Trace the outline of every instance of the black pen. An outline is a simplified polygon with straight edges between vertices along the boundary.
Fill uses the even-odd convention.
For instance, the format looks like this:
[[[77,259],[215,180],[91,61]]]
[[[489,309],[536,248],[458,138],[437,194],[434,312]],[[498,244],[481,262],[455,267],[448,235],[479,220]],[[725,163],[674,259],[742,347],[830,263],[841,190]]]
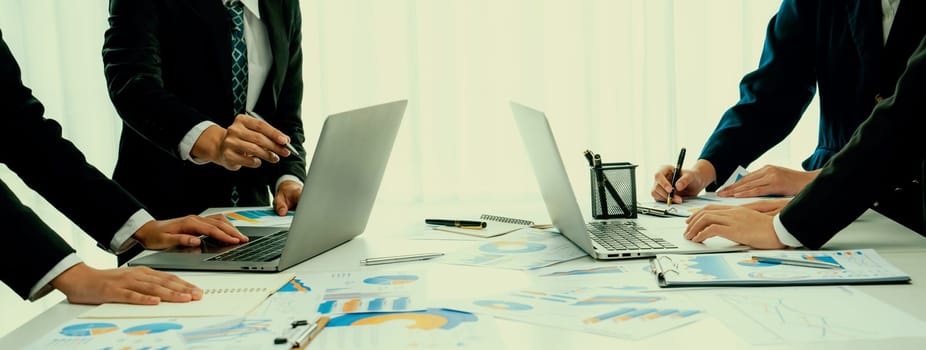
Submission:
[[[667,206],[671,205],[672,199],[674,196],[676,183],[681,175],[682,171],[682,167],[686,152],[686,149],[683,147],[680,152],[675,170],[674,170],[671,182],[672,189],[669,194],[667,198],[666,204]]]
[[[283,145],[293,154],[299,158],[301,158],[301,155],[291,143],[287,143]],[[248,115],[265,122],[267,121],[257,113],[252,111],[249,111],[245,113],[249,114]]]
[[[487,223],[483,221],[464,220],[442,219],[425,219],[425,223],[432,225],[451,226],[468,229],[482,229],[487,227]]]

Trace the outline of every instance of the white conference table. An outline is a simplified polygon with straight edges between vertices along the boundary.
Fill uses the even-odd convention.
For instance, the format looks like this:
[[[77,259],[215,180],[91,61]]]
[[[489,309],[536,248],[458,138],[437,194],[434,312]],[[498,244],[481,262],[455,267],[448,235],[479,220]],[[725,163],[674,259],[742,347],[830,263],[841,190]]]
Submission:
[[[803,343],[754,346],[743,340],[717,319],[708,318],[652,337],[634,341],[533,325],[506,320],[497,320],[503,344],[498,344],[497,349],[599,349],[641,348],[714,349],[818,349],[823,348],[856,349],[888,348],[893,349],[923,349],[926,338],[902,338],[821,343]],[[875,248],[885,258],[910,275],[914,282],[909,284],[877,285],[861,285],[855,287],[922,320],[926,320],[926,283],[917,283],[926,279],[926,238],[872,211],[868,211],[840,234],[824,248],[831,249]],[[365,269],[359,262],[360,258],[396,255],[413,252],[454,250],[460,241],[410,240],[407,235],[424,230],[423,218],[447,216],[451,213],[461,214],[459,207],[444,206],[412,207],[377,204],[365,234],[343,245],[291,268],[288,272],[339,271]],[[489,295],[524,287],[527,280],[521,271],[458,266],[424,261],[385,265],[391,267],[427,268],[429,272],[428,294],[477,293]],[[91,307],[62,302],[29,321],[0,340],[0,349],[18,349],[26,346],[58,325],[74,318]],[[486,211],[495,214],[544,221],[547,216],[542,207],[509,205],[502,211]],[[669,219],[641,216],[642,224],[649,227],[683,224],[681,219]],[[585,258],[567,264],[589,263],[591,259]],[[482,210],[463,212],[478,217]]]

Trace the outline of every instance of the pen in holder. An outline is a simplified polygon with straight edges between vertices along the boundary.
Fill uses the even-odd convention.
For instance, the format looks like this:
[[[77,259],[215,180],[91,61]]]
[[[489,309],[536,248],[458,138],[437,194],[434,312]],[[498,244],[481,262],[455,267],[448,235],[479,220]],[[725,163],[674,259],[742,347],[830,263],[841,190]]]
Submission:
[[[602,163],[599,155],[586,149],[585,156],[590,166],[592,212],[594,219],[633,218],[637,218],[635,179],[635,169],[637,165],[625,162],[615,163]]]

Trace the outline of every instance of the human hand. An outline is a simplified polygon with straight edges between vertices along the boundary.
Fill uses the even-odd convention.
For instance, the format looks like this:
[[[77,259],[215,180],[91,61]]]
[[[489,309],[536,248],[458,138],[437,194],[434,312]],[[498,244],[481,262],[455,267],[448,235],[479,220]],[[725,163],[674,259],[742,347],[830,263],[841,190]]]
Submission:
[[[146,267],[136,267],[100,270],[89,267],[82,262],[70,268],[53,279],[51,285],[65,294],[70,303],[79,304],[123,303],[132,304],[155,305],[162,301],[175,302],[186,302],[202,299],[202,290],[172,274],[156,271]]]
[[[285,216],[290,209],[295,209],[298,203],[302,193],[303,186],[294,181],[282,181],[280,184],[274,197],[274,201],[273,203],[275,212],[280,216]]]
[[[224,167],[229,170],[235,171],[243,167],[256,168],[261,166],[262,160],[274,163],[279,162],[280,156],[287,157],[292,153],[284,146],[290,142],[290,138],[264,121],[247,115],[238,115],[231,126],[225,129],[215,125],[208,127],[194,144],[190,154],[197,159],[204,159]]]
[[[722,237],[738,243],[759,249],[781,249],[786,247],[778,238],[773,226],[773,217],[755,210],[741,206],[710,205],[690,215],[686,221],[688,225],[684,233],[685,238],[699,243],[716,236]]]
[[[773,216],[777,214],[791,201],[790,197],[785,199],[771,199],[758,201],[742,205],[743,207],[757,211],[761,213]]]
[[[718,190],[717,195],[723,197],[737,197],[739,198],[772,195],[794,196],[799,192],[819,174],[819,170],[807,172],[795,170],[773,165],[766,165],[760,169],[745,176],[733,184]]]
[[[193,215],[167,220],[156,220],[150,221],[143,225],[133,236],[137,240],[147,249],[163,249],[178,246],[198,246],[202,243],[199,236],[203,235],[211,237],[228,244],[236,244],[248,241],[248,237],[241,234],[221,213],[204,217]]]
[[[698,164],[695,169],[683,169],[681,175],[675,185],[675,196],[673,196],[672,202],[677,203],[682,203],[682,197],[687,196],[693,196],[699,193],[713,181],[712,176],[707,174]],[[675,166],[666,165],[659,170],[655,176],[655,185],[651,193],[652,197],[657,201],[665,201],[672,189],[671,181],[675,170]]]

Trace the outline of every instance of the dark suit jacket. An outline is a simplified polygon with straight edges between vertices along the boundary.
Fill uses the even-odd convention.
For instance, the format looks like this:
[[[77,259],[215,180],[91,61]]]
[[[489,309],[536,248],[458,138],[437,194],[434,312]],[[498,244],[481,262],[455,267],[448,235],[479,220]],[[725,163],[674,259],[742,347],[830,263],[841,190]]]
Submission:
[[[72,143],[62,138],[60,125],[53,120],[45,119],[43,106],[22,83],[20,69],[5,43],[0,37],[0,103],[5,109],[1,115],[4,136],[0,138],[0,161],[11,169],[31,188],[40,194],[104,247],[108,247],[116,231],[136,212],[142,208],[129,194],[90,165]],[[4,183],[0,182],[0,220],[4,225],[5,238],[25,250],[18,253],[9,248],[0,257],[0,279],[25,299],[31,287],[57,263],[73,250],[28,208],[22,204]]]
[[[269,205],[269,191],[281,175],[289,174],[305,180],[305,162],[289,156],[274,166],[266,162],[259,168],[229,171],[215,164],[197,165],[180,159],[177,147],[184,135],[200,122],[210,120],[224,127],[230,126],[234,119],[231,76],[230,20],[220,0],[110,0],[110,27],[106,32],[102,54],[110,96],[123,122],[123,128],[114,179],[131,192],[158,218],[197,214],[206,208],[231,206],[231,189],[235,185],[240,195],[239,205]],[[266,25],[273,59],[271,68],[255,109],[269,123],[292,138],[292,144],[303,154],[304,133],[301,119],[302,85],[301,16],[297,0],[260,0],[261,21]]]
[[[802,166],[807,170],[818,169],[846,144],[859,124],[868,117],[876,103],[876,96],[887,97],[892,96],[897,78],[903,70],[909,57],[926,31],[926,1],[902,1],[886,44],[883,41],[880,3],[876,0],[816,1],[785,0],[769,24],[759,67],[744,77],[740,84],[741,101],[725,112],[699,157],[708,160],[716,167],[718,183],[707,188],[712,191],[740,165],[746,166],[782,140],[793,130],[819,87],[820,114],[818,146]]]
[[[914,168],[922,169],[923,162],[926,157],[926,150],[923,146],[922,133],[926,125],[926,119],[923,114],[926,109],[926,40],[923,40],[896,86],[896,93],[890,98],[879,104],[868,119],[862,123],[847,145],[824,167],[819,176],[791,201],[781,212],[780,219],[789,232],[809,248],[817,249],[866,210],[871,203],[879,200],[887,192],[893,191],[896,183],[906,178],[904,170]],[[912,208],[919,212],[919,228],[923,227],[926,207],[921,203],[924,195],[921,188],[919,203],[909,203]]]

